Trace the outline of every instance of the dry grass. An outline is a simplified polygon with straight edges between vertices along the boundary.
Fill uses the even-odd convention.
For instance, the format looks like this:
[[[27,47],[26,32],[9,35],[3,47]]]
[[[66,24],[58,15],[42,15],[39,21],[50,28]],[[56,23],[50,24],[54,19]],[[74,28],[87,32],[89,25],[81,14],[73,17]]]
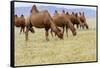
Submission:
[[[46,41],[45,38],[45,34],[43,29],[35,29],[36,32],[34,34],[30,33],[29,34],[29,40],[27,43],[25,40],[25,36],[22,32],[22,34],[19,33],[19,28],[15,28],[15,64],[18,65],[30,65],[45,64],[62,63],[80,62],[93,61],[97,60],[96,59],[96,37],[95,20],[91,21],[89,19],[88,23],[90,24],[90,28],[89,30],[85,30],[79,29],[77,31],[77,36],[73,37],[70,31],[69,30],[69,35],[68,39],[66,33],[64,36],[64,40],[60,40],[56,37],[51,38],[53,37],[50,34],[49,37],[50,41]]]

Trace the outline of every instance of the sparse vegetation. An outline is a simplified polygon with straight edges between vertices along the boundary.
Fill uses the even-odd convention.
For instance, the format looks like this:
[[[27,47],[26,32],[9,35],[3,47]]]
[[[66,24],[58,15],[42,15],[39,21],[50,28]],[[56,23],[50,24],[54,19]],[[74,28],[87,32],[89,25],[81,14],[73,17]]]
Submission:
[[[26,43],[25,39],[25,35],[24,33],[20,34],[20,28],[16,28],[15,26],[15,64],[18,65],[28,65],[33,64],[31,65],[44,64],[61,63],[66,63],[77,62],[94,61],[96,60],[96,23],[94,19],[90,19],[92,20],[88,20],[88,22],[86,23],[88,23],[90,28],[88,30],[84,29],[78,29],[77,31],[77,35],[75,36],[74,37],[70,31],[69,30],[68,39],[66,33],[64,35],[64,40],[61,40],[54,36],[53,38],[50,33],[49,31],[49,37],[50,41],[46,41],[45,38],[45,34],[43,33],[45,33],[44,29],[36,29],[35,27],[35,32],[34,34],[30,33],[29,34],[29,39]]]

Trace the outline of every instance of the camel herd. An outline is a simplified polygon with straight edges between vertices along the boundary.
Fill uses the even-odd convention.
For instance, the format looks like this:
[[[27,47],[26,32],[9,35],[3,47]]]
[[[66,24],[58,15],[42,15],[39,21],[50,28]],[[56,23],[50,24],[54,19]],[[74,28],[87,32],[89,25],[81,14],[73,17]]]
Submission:
[[[73,12],[70,14],[69,12],[65,12],[63,9],[61,14],[60,15],[56,9],[53,16],[49,15],[51,14],[46,10],[40,11],[38,10],[36,5],[33,5],[30,11],[28,16],[25,18],[24,15],[21,15],[19,18],[16,14],[14,17],[14,22],[16,27],[20,27],[21,28],[20,30],[20,34],[22,31],[25,32],[26,41],[27,39],[28,41],[28,37],[29,31],[33,33],[35,32],[34,27],[39,28],[44,28],[45,30],[46,41],[47,40],[49,40],[48,36],[49,34],[49,30],[51,30],[51,35],[53,36],[52,32],[53,34],[54,32],[56,36],[57,35],[58,38],[63,39],[64,31],[66,27],[66,32],[68,37],[68,29],[70,29],[74,37],[77,33],[75,26],[76,25],[78,29],[79,27],[85,29],[83,28],[89,29],[89,27],[86,21],[86,19],[84,13],[84,12],[75,13]]]

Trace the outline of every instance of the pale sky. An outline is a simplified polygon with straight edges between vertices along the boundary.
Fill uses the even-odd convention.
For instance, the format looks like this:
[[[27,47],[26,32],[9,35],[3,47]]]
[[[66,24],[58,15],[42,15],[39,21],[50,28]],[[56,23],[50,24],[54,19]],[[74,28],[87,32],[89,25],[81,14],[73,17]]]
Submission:
[[[94,10],[96,10],[96,7],[92,7],[84,6],[77,6],[73,5],[75,6],[69,5],[62,5],[50,4],[45,4],[35,3],[31,3],[19,2],[15,2],[15,7],[24,7],[31,6],[35,4],[35,5],[39,6],[43,5],[44,6],[52,6],[65,8],[71,9],[74,8],[72,9],[77,8],[86,8]]]

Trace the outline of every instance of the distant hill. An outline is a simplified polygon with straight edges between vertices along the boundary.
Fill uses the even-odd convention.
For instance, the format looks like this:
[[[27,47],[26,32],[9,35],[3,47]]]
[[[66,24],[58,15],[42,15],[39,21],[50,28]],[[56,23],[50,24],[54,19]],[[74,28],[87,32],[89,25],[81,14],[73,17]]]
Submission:
[[[92,18],[96,17],[96,11],[91,9],[83,8],[69,8],[71,9],[67,8],[64,8],[52,6],[37,6],[37,7],[39,11],[44,11],[42,10],[48,9],[49,12],[52,16],[56,8],[56,11],[57,9],[59,13],[61,13],[63,9],[67,12],[67,11],[70,12],[74,11],[75,12],[80,12],[84,11],[87,18]],[[29,14],[31,7],[31,6],[27,6],[29,7],[16,7],[15,10],[15,14],[19,15],[19,17],[22,13],[23,14],[26,16]]]

